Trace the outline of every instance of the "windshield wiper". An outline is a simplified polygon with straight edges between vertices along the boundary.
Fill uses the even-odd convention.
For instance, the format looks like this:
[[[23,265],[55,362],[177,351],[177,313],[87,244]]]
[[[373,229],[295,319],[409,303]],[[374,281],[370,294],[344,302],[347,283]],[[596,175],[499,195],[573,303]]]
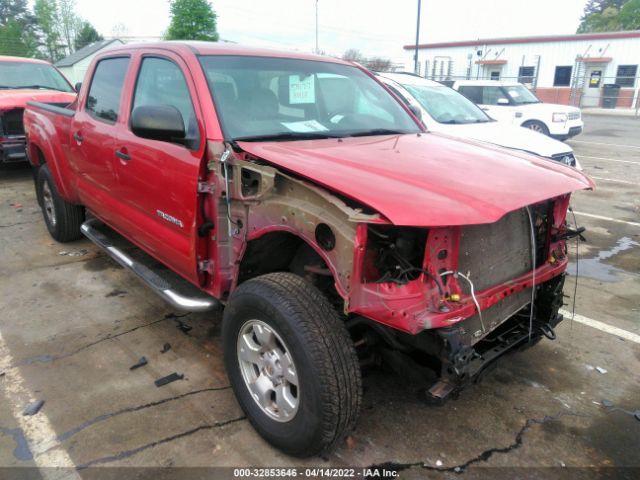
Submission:
[[[50,86],[41,85],[37,84],[32,84],[34,85],[23,85],[12,87],[8,87],[6,88],[17,89],[44,89],[60,91],[64,91],[64,90]]]
[[[405,134],[409,132],[407,132],[398,130],[381,128],[367,130],[351,133],[347,136],[354,137],[364,136],[385,135],[392,135]]]
[[[251,142],[256,141],[279,141],[300,140],[317,139],[338,138],[342,138],[342,136],[333,134],[326,132],[279,132],[279,133],[250,136],[237,137],[232,140],[236,142],[241,141]]]

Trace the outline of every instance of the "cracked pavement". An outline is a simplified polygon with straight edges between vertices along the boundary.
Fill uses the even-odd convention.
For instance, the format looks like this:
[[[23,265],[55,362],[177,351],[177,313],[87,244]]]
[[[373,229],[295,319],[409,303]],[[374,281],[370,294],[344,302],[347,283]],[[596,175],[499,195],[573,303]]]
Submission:
[[[531,350],[506,357],[482,382],[463,391],[457,399],[440,406],[425,405],[420,396],[421,386],[385,370],[371,370],[365,374],[363,408],[355,433],[328,456],[301,460],[290,458],[271,448],[256,434],[235,401],[224,372],[219,339],[221,313],[177,315],[140,282],[84,240],[62,246],[49,238],[36,204],[30,170],[14,167],[0,171],[0,345],[0,431],[0,468],[46,465],[53,451],[64,451],[81,477],[94,466],[162,467],[167,466],[384,466],[400,471],[400,478],[471,478],[528,467],[527,478],[545,478],[549,471],[532,467],[590,467],[573,473],[598,476],[613,466],[640,467],[640,422],[631,414],[640,408],[640,345],[577,323],[562,322],[555,342],[545,340]],[[588,277],[580,278],[576,312],[639,334],[640,300],[640,250],[636,247],[607,260],[624,272],[612,283]],[[629,202],[636,205],[640,187],[602,182],[597,192],[578,195],[575,209],[637,222],[638,213],[628,213]],[[640,242],[638,228],[580,217],[578,221],[588,227],[584,258],[591,258],[626,236]],[[606,176],[640,181],[640,166],[607,164]],[[588,127],[607,120],[587,118],[587,131],[578,139],[608,142],[602,127]],[[16,416],[33,398],[46,400],[40,413],[27,419]],[[152,382],[175,371],[186,378],[159,388]],[[586,145],[574,144],[578,155],[602,157],[616,154],[590,150]],[[580,158],[588,173],[604,175],[601,162]],[[630,127],[616,123],[606,128],[619,132],[615,141],[624,144]],[[149,364],[132,372],[128,369],[143,355]],[[176,327],[181,321],[194,328],[186,334]],[[623,155],[640,162],[640,149]],[[43,429],[36,421],[46,415],[50,429]],[[86,254],[70,257],[59,252],[84,250]],[[600,403],[604,398],[613,403],[607,408]],[[594,366],[606,368],[607,374],[598,373]],[[572,278],[565,293],[572,296]],[[172,348],[161,354],[165,342]]]

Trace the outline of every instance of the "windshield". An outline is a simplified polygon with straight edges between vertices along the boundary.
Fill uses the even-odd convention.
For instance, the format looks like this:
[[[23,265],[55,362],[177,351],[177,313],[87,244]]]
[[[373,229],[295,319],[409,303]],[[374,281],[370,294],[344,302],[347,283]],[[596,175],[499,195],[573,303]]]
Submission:
[[[518,104],[523,104],[540,103],[540,101],[536,98],[534,94],[530,92],[527,88],[522,85],[511,86],[503,87],[507,94],[510,98],[513,103]]]
[[[365,135],[407,133],[415,133],[422,131],[412,118],[384,88],[358,68],[352,66],[326,62],[281,58],[237,56],[201,56],[200,60],[212,92],[225,136],[235,140],[293,140],[303,138],[323,138]]]
[[[446,87],[439,87],[420,85],[403,85],[413,96],[435,121],[445,124],[458,124],[483,123],[492,121],[485,113],[473,103],[461,94],[450,88]]]
[[[50,65],[46,64],[23,62],[4,61],[0,63],[0,88],[5,89],[18,89],[22,88],[41,89],[49,89],[72,93],[73,89],[60,72]]]

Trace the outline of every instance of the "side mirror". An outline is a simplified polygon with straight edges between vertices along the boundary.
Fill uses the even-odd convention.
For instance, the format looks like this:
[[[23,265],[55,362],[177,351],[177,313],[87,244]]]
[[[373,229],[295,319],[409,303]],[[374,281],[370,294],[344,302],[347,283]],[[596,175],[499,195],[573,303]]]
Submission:
[[[82,82],[77,82],[74,87],[76,93],[79,93],[81,89],[82,85]]]
[[[141,106],[134,109],[131,116],[130,125],[132,132],[137,136],[144,138],[162,141],[171,142],[183,143],[186,136],[183,117],[180,112],[176,107],[168,105],[159,105],[155,106]]]
[[[509,105],[509,100],[505,98],[498,98],[497,103],[499,105]]]
[[[419,119],[423,118],[422,117],[422,112],[420,108],[415,105],[408,105],[409,110]]]

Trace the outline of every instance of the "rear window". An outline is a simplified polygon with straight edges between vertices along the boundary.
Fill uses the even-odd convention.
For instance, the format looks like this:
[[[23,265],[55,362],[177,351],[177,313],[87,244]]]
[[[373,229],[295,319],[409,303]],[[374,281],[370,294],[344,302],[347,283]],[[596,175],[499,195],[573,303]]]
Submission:
[[[86,103],[85,109],[94,117],[108,123],[115,123],[118,118],[120,106],[120,101],[122,89],[130,58],[120,57],[101,60],[97,65],[92,80]]]

